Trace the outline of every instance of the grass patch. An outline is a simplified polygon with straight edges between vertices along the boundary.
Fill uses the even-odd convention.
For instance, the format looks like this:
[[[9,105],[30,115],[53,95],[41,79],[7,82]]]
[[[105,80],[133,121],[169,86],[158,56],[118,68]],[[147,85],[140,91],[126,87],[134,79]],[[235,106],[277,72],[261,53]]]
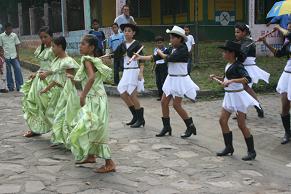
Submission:
[[[199,64],[193,66],[191,76],[195,83],[199,86],[201,90],[213,90],[218,92],[223,91],[221,86],[215,82],[209,80],[208,77],[210,74],[214,74],[223,75],[226,62],[222,59],[222,55],[221,50],[217,49],[217,46],[223,44],[223,42],[204,42],[199,45]],[[259,92],[266,92],[275,91],[276,86],[279,78],[283,70],[287,60],[285,57],[281,58],[269,57],[257,57],[257,65],[271,74],[269,85],[261,81],[258,84],[254,85],[254,89]],[[148,62],[145,65],[145,70],[144,74],[145,80],[145,88],[156,88],[154,72],[151,71],[152,67],[152,63]],[[20,56],[21,60],[26,61],[37,64],[37,61],[34,57],[34,49],[24,48],[20,50]],[[144,52],[147,55],[153,54],[154,44],[152,41],[143,43],[145,47]],[[80,62],[81,57],[77,55],[72,57],[78,62]],[[112,68],[114,67],[111,65],[109,66]],[[113,84],[113,77],[111,81]]]

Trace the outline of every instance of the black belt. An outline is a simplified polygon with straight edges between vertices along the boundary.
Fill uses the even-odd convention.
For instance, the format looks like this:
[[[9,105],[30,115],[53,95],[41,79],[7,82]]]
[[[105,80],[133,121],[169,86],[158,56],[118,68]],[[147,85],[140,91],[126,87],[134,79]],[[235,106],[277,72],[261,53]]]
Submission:
[[[126,69],[139,69],[139,67],[125,67],[127,68],[123,68]]]
[[[169,74],[169,76],[174,77],[184,77],[188,76],[188,74],[180,75]]]
[[[288,71],[284,70],[285,73],[287,73],[291,74],[291,71]]]
[[[239,89],[237,90],[225,90],[225,92],[233,93],[238,92],[244,91],[244,89]]]

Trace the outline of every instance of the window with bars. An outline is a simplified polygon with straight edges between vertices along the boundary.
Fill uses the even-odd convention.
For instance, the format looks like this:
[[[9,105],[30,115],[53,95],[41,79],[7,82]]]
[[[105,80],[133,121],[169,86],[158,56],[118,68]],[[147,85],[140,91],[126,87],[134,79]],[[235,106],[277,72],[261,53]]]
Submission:
[[[162,15],[168,15],[181,14],[188,13],[189,5],[189,0],[161,0],[161,11]]]
[[[278,0],[256,0],[255,3],[255,23],[258,24],[265,24],[267,21],[266,16],[268,12],[276,2],[280,1]]]
[[[131,15],[136,18],[142,18],[151,17],[151,0],[131,0],[126,2],[131,6]]]

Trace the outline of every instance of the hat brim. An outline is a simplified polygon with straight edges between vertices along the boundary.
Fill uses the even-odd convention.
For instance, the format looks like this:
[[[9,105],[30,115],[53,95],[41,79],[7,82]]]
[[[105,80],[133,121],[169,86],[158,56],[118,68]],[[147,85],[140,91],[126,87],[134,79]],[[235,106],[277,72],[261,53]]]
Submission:
[[[188,39],[186,35],[177,31],[173,31],[168,29],[166,31],[167,34],[175,34],[181,36],[184,40],[184,42],[187,42]]]
[[[129,23],[125,24],[121,24],[120,27],[120,28],[123,32],[125,28],[128,27],[132,29],[133,31],[137,32],[138,31],[138,27],[136,25]]]

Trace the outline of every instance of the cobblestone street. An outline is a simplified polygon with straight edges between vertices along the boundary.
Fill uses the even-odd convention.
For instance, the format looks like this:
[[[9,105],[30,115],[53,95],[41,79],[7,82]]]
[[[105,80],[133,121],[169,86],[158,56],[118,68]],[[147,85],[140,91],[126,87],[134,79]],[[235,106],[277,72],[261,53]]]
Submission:
[[[184,193],[215,193],[268,194],[291,193],[291,144],[281,145],[280,141],[283,134],[283,129],[280,118],[280,97],[276,94],[265,95],[260,97],[266,115],[264,119],[258,119],[254,108],[249,110],[247,121],[254,136],[257,157],[255,161],[249,162],[242,161],[241,157],[246,154],[246,146],[242,135],[238,128],[235,120],[229,121],[234,133],[234,155],[229,157],[216,157],[215,153],[224,146],[218,121],[222,100],[208,101],[199,101],[195,104],[185,101],[185,107],[193,118],[199,134],[186,140],[180,139],[180,133],[184,132],[185,128],[184,124],[175,111],[171,108],[171,118],[173,130],[173,137],[156,138],[155,134],[162,128],[160,104],[153,98],[142,98],[141,102],[145,110],[146,128],[133,129],[124,125],[131,115],[119,97],[109,97],[110,113],[110,142],[113,158],[117,164],[117,172],[109,174],[97,174],[92,171],[103,164],[103,160],[97,160],[97,164],[89,164],[76,166],[70,152],[60,148],[50,148],[49,134],[29,139],[22,137],[22,133],[27,129],[20,107],[21,93],[0,94],[0,148],[0,193],[65,193],[94,194],[101,193],[110,194],[133,193],[161,194]]]

